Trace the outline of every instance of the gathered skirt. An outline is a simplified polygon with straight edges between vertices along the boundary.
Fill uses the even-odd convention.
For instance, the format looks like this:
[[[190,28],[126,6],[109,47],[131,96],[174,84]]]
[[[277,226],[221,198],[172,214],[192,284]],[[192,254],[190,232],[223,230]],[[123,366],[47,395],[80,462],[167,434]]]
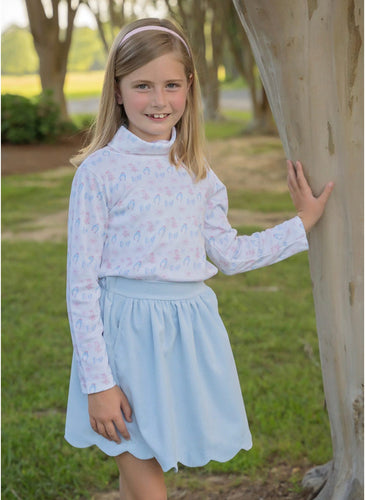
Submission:
[[[120,444],[110,441],[93,431],[89,422],[88,409],[88,396],[81,391],[75,358],[72,363],[66,421],[65,438],[71,445],[81,448],[96,445],[108,455],[113,456],[128,452],[140,459],[156,458],[164,471],[178,467],[178,463],[193,467],[205,465],[211,460],[223,462],[231,459],[241,449],[250,450],[252,442],[235,364],[227,333],[219,314],[217,300],[213,290],[202,282],[157,282],[127,279],[118,277],[108,277],[100,279],[101,291],[100,302],[109,363],[115,380],[127,396],[133,412],[131,423],[126,422],[131,440],[122,439]]]

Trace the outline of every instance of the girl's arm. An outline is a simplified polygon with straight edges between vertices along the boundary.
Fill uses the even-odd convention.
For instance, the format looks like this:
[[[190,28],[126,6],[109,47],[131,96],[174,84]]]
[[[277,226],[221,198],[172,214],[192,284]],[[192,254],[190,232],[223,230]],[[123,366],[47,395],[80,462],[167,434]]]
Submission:
[[[322,216],[325,206],[334,187],[334,183],[330,182],[326,185],[322,193],[318,198],[314,197],[310,187],[305,178],[302,165],[298,160],[294,166],[293,162],[287,160],[288,176],[288,185],[291,197],[298,214],[301,219],[307,234],[320,218]]]
[[[333,183],[329,183],[319,198],[314,197],[305,179],[300,165],[296,174],[294,168],[291,163],[288,167],[290,176],[290,191],[295,205],[298,212],[298,216],[266,230],[249,235],[238,236],[236,229],[232,228],[227,218],[228,208],[228,200],[225,186],[212,171],[210,172],[211,180],[214,184],[212,192],[207,201],[204,228],[204,236],[206,244],[206,250],[208,255],[221,271],[227,274],[235,274],[244,272],[273,264],[308,249],[308,243],[306,234],[320,217],[323,212],[326,202],[333,188]]]
[[[73,181],[70,198],[68,228],[67,283],[67,304],[70,327],[82,393],[90,393],[103,391],[115,385],[109,364],[103,334],[103,326],[99,302],[100,296],[100,289],[98,278],[102,257],[108,214],[108,208],[106,191],[103,181],[85,166],[81,165],[76,172]]]
[[[75,355],[77,360],[81,391],[88,394],[89,415],[91,427],[98,433],[108,439],[120,443],[120,438],[116,430],[126,439],[130,439],[123,416],[130,423],[132,411],[126,396],[120,388],[115,384],[109,364],[103,333],[103,326],[99,301],[100,295],[100,288],[98,280],[108,220],[108,198],[106,188],[102,179],[85,166],[80,166],[74,177],[70,199],[68,235],[67,304]]]

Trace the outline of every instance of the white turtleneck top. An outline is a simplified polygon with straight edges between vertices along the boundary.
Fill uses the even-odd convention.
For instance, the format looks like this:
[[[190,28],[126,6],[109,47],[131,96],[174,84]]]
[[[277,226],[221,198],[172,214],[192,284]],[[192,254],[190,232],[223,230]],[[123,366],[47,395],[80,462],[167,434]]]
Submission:
[[[107,359],[99,302],[100,293],[99,278],[106,276],[120,276],[132,279],[166,281],[203,281],[217,273],[217,267],[227,274],[239,273],[275,263],[308,248],[306,234],[300,218],[296,217],[273,228],[250,236],[238,236],[227,220],[228,203],[225,187],[211,169],[205,179],[196,182],[184,168],[176,168],[170,164],[168,157],[170,148],[176,137],[175,129],[170,141],[145,142],[130,132],[122,126],[108,145],[92,154],[80,165],[74,177],[70,198],[68,236],[67,300],[70,325],[83,393],[99,392],[115,385]],[[207,260],[207,254],[214,265]]]

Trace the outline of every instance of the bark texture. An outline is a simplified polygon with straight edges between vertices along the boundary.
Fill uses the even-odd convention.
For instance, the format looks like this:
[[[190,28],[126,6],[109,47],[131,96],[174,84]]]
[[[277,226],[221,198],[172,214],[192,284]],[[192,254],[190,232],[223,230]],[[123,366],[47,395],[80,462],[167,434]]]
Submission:
[[[311,233],[309,254],[317,323],[325,395],[330,422],[333,448],[333,461],[328,479],[316,498],[332,500],[356,500],[363,497],[363,226],[363,3],[358,0],[271,0],[233,0],[252,47],[287,157],[292,160],[301,159],[305,168],[306,175],[315,194],[319,193],[327,181],[333,180],[336,184],[324,216]]]

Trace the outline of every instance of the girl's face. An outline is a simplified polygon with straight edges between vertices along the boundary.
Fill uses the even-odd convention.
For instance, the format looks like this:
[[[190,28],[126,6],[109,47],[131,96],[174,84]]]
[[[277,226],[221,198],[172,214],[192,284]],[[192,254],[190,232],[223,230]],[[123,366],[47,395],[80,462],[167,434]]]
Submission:
[[[129,123],[129,130],[143,140],[150,142],[161,140],[169,140],[171,136],[171,131],[183,115],[185,108],[186,100],[190,85],[185,74],[184,66],[177,58],[172,51],[153,60],[122,78],[117,91],[117,104],[123,104]]]

